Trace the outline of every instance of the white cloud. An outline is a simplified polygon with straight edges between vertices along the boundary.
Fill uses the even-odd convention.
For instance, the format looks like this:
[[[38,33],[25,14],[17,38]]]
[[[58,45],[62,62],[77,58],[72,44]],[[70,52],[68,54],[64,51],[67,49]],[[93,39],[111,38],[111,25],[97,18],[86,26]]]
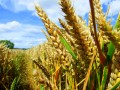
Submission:
[[[58,18],[63,18],[62,12],[59,4],[58,3],[59,0],[37,0],[36,2],[40,5],[41,9],[42,7],[43,9],[51,20],[56,23],[58,23]]]
[[[110,7],[109,16],[116,15],[120,12],[120,0],[112,0],[112,2],[110,2]]]
[[[41,34],[41,28],[42,28],[44,27],[33,25],[27,24],[23,24],[19,22],[15,21],[12,21],[7,23],[1,24],[0,25],[0,39],[5,40],[10,40],[15,43],[15,47],[22,47],[20,48],[25,47],[27,48],[32,46],[37,45],[45,41],[46,40],[43,34]]]
[[[60,5],[58,3],[59,0],[0,0],[0,4],[5,8],[10,10],[14,12],[18,12],[28,10],[28,11],[32,11],[32,13],[31,14],[35,16],[39,16],[36,13],[34,6],[34,2],[38,3],[44,10],[48,15],[50,19],[56,23],[58,23],[58,18],[62,18],[63,19],[64,14],[62,13]],[[89,12],[90,8],[89,4],[89,0],[71,0],[72,2],[72,4],[75,8],[76,13],[81,16],[83,17]],[[118,12],[118,10],[117,8],[119,7],[118,2],[119,4],[120,0],[114,0],[113,2],[112,0],[113,4],[111,3],[112,8],[111,8],[110,12],[111,14],[113,10],[115,10],[114,13],[117,9]],[[101,3],[106,5],[111,2],[111,0],[101,0]],[[115,3],[115,7],[114,5]]]
[[[3,32],[9,31],[10,32],[10,31],[17,32],[18,31],[21,32],[21,29],[23,33],[24,31],[29,33],[29,32],[40,33],[41,32],[40,30],[41,30],[41,28],[44,28],[39,26],[36,26],[36,25],[31,25],[31,24],[22,24],[23,23],[17,22],[17,21],[6,22],[8,23],[0,24],[0,33],[2,31]],[[20,30],[20,31],[19,30]]]
[[[76,13],[80,15],[81,16],[83,16],[88,13],[90,9],[89,5],[89,1],[87,0],[72,0],[73,2],[73,7],[75,7],[75,9]]]
[[[0,32],[4,32],[5,30],[9,30],[16,29],[16,28],[21,26],[21,24],[15,21],[11,21],[13,22],[9,22],[5,24],[0,24]]]
[[[0,5],[5,8],[14,12],[18,12],[23,11],[25,10],[34,11],[34,5],[33,0],[0,0]]]
[[[57,23],[58,23],[58,18],[62,18],[63,20],[64,16],[63,18],[64,14],[61,9],[61,7],[58,3],[59,0],[39,0],[38,2],[39,4],[47,14],[50,18],[51,20]],[[75,9],[75,12],[80,15],[84,17],[89,11],[90,7],[89,6],[89,1],[87,0],[70,0],[72,1],[72,5]]]

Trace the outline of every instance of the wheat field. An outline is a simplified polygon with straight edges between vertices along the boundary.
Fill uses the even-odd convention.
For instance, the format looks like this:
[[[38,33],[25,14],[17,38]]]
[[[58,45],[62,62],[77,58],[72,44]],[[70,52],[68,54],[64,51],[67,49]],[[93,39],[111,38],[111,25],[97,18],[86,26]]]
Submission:
[[[6,47],[2,44],[0,44],[0,90],[120,90],[120,13],[118,16],[115,26],[111,26],[110,20],[107,20],[107,12],[103,14],[101,3],[100,5],[100,0],[89,0],[90,4],[89,19],[87,25],[84,19],[75,13],[75,9],[72,5],[70,0],[59,0],[59,4],[61,7],[61,9],[65,15],[63,20],[59,19],[60,26],[51,21],[51,20],[44,11],[38,4],[35,4],[36,11],[42,21],[43,22],[47,32],[43,32],[46,36],[47,40],[44,44],[39,45],[26,50],[22,50],[10,49]]]

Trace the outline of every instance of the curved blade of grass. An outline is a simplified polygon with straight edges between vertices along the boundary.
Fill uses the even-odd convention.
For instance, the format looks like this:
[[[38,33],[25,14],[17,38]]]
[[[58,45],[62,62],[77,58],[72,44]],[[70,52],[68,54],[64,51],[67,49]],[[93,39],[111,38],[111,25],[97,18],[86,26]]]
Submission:
[[[100,72],[101,71],[97,70],[96,71],[97,78],[98,86],[97,90],[100,90]]]
[[[73,51],[70,45],[63,36],[60,35],[60,39],[62,43],[66,48],[68,51],[72,56],[75,60],[77,60],[77,56]]]
[[[116,90],[119,85],[120,87],[120,81],[114,85],[110,90]]]
[[[101,83],[100,90],[104,90],[105,88],[106,83],[108,74],[108,69],[106,65],[103,70],[102,81]]]
[[[112,57],[115,51],[115,47],[113,43],[111,41],[109,45],[108,43],[108,47],[107,58],[108,64],[112,59]]]
[[[15,90],[16,88],[16,83],[18,78],[16,77],[15,77],[11,85],[10,90]]]
[[[16,90],[17,88],[18,83],[20,78],[20,75],[19,77],[15,77],[10,87],[10,90]]]

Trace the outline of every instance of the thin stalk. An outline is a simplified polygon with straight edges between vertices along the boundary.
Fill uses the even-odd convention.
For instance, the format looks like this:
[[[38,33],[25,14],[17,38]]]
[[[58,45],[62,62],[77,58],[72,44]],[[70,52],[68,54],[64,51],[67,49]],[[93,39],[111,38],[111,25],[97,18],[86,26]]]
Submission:
[[[98,39],[96,27],[95,18],[95,14],[94,9],[93,0],[89,0],[90,4],[91,12],[93,24],[94,29],[95,41],[97,46],[100,59],[100,62],[103,66],[105,62],[105,56],[104,56],[100,47],[100,45]]]
[[[90,76],[90,72],[92,69],[92,65],[94,61],[94,59],[96,55],[94,54],[97,52],[94,52],[92,59],[89,66],[87,74],[85,78],[83,89],[84,90],[86,90],[87,84]]]

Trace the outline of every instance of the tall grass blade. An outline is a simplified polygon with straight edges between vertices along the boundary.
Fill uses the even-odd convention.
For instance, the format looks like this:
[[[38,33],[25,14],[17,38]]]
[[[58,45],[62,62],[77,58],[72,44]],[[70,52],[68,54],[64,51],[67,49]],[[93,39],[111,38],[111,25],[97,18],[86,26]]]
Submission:
[[[63,36],[60,36],[60,39],[62,43],[66,48],[68,51],[72,56],[75,60],[77,60],[77,56],[73,51],[70,45]]]
[[[10,87],[10,90],[16,90],[17,88],[17,87],[20,77],[15,77]]]
[[[106,65],[103,70],[102,80],[100,90],[104,90],[105,88],[106,83],[108,74],[108,69]]]
[[[100,88],[100,71],[96,71],[97,78],[98,86],[97,90],[101,89]]]
[[[115,47],[113,43],[111,41],[109,45],[108,43],[108,47],[107,58],[108,64],[112,59],[112,57],[115,51]]]

